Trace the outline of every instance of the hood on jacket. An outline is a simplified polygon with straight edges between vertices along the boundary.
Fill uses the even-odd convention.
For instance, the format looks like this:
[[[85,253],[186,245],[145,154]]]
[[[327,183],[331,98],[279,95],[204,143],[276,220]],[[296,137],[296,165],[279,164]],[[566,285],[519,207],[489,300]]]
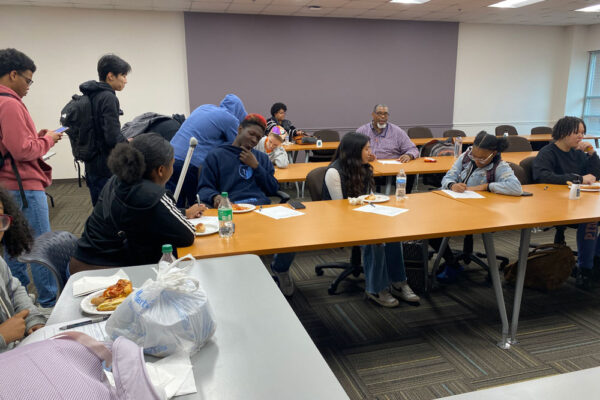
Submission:
[[[120,180],[114,175],[107,184],[111,186],[111,190],[103,191],[101,195],[108,194],[109,199],[103,199],[103,203],[109,207],[116,201],[123,207],[130,212],[142,211],[150,209],[155,206],[166,192],[165,188],[147,179],[143,179],[139,182],[132,184],[128,184]]]
[[[230,113],[238,119],[240,124],[247,115],[247,113],[241,100],[237,95],[233,94],[227,94],[220,103],[220,107],[227,109]]]
[[[82,93],[88,95],[92,93],[106,90],[110,91],[115,92],[113,88],[109,84],[105,82],[99,82],[92,80],[80,84],[79,88]]]

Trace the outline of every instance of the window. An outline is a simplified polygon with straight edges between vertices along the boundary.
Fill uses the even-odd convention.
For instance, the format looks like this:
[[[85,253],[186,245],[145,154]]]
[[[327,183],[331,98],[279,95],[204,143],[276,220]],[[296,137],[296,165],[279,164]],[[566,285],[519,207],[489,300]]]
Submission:
[[[596,134],[600,133],[600,51],[595,51],[590,53],[590,58],[588,75],[584,102],[583,117],[587,127],[587,133]]]

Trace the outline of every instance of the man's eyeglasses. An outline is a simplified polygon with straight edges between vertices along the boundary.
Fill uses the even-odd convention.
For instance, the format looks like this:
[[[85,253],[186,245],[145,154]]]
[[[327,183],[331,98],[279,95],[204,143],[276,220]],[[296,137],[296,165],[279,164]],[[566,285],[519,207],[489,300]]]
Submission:
[[[376,115],[381,116],[389,116],[389,114],[390,113],[386,112],[379,111],[375,113]]]
[[[473,153],[469,153],[469,158],[473,161],[483,163],[487,162],[493,155],[494,157],[494,153],[493,152],[488,155],[488,156],[484,158],[475,157],[471,154]]]
[[[0,232],[3,232],[7,230],[10,226],[12,222],[12,216],[5,214],[0,214]]]
[[[17,74],[21,76],[21,77],[25,79],[27,85],[30,86],[32,85],[34,81],[31,79],[27,77],[20,73]]]

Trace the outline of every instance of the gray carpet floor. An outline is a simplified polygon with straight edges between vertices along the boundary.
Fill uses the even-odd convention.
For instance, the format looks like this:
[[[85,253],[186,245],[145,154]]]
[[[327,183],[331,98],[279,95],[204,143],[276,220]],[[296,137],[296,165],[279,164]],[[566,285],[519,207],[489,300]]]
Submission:
[[[314,265],[328,261],[348,261],[350,252],[347,248],[298,253],[291,271],[298,288],[289,303],[308,332],[351,399],[432,399],[535,378],[600,366],[600,290],[585,292],[575,288],[573,278],[560,288],[548,293],[525,289],[518,336],[520,342],[509,350],[502,350],[495,345],[500,336],[500,322],[491,285],[487,281],[487,273],[472,264],[466,267],[457,284],[442,286],[423,298],[419,307],[403,303],[398,308],[384,309],[364,299],[364,280],[362,276],[349,279],[340,286],[338,295],[329,295],[326,289],[339,271],[325,270],[324,276],[316,276]],[[56,182],[47,190],[55,198],[55,207],[51,209],[51,225],[54,230],[68,230],[79,236],[91,209],[87,187],[77,187],[77,182]],[[500,232],[495,235],[496,253],[516,261],[519,237],[519,232]],[[532,234],[532,243],[552,243],[554,230]],[[510,319],[514,289],[505,284],[504,294]],[[452,238],[451,243],[454,249],[462,248],[462,238]],[[567,230],[567,241],[574,249],[574,230]],[[482,250],[481,238],[476,236],[475,248]],[[295,197],[295,189],[289,187],[288,191]]]

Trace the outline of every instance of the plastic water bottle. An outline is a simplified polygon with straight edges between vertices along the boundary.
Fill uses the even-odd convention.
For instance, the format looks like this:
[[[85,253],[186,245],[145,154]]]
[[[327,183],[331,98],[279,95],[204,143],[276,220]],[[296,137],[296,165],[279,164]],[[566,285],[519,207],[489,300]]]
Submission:
[[[457,158],[462,154],[462,137],[455,137],[454,140],[454,157]]]
[[[163,270],[171,264],[176,261],[173,255],[173,249],[171,244],[164,244],[162,247],[162,254],[161,258],[158,263],[159,269],[159,270]]]
[[[505,130],[503,135],[504,137],[508,137],[509,135],[508,131],[506,130]]]
[[[224,238],[228,238],[232,236],[234,232],[233,219],[233,213],[231,204],[228,198],[228,193],[224,191],[221,195],[223,199],[220,204],[218,208],[219,232],[220,237]]]
[[[404,199],[406,196],[406,188],[407,178],[405,173],[403,169],[400,169],[396,177],[396,199],[399,200]]]
[[[580,184],[579,180],[576,180],[572,182],[569,194],[569,199],[580,199]]]

